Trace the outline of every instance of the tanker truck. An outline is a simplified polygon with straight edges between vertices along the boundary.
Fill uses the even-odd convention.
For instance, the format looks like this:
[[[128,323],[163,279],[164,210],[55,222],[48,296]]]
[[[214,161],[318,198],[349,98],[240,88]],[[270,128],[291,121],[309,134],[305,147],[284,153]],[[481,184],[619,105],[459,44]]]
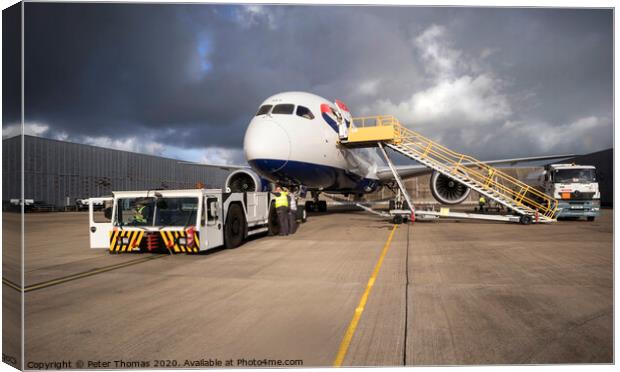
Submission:
[[[584,217],[589,221],[593,221],[600,214],[600,196],[599,187],[596,178],[596,167],[589,165],[577,165],[573,163],[571,164],[551,164],[546,166],[541,177],[542,179],[539,187],[547,194],[557,199],[559,203],[558,206],[559,211],[558,218],[579,218]]]

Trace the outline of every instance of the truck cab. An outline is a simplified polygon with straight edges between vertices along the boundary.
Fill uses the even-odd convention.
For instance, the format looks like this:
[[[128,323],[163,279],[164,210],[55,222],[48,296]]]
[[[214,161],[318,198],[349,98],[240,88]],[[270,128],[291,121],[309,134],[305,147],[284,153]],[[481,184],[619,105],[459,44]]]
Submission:
[[[596,167],[589,165],[563,164],[552,164],[546,166],[543,174],[544,180],[543,184],[545,193],[552,196],[558,200],[559,218],[570,217],[583,217],[592,222],[600,213],[600,194],[598,184],[596,178]]]
[[[123,191],[114,192],[111,198],[91,198],[89,204],[91,248],[107,248],[111,253],[142,252],[196,253],[222,246],[232,248],[239,247],[248,236],[268,230],[268,222],[270,194],[266,192],[226,193],[219,189],[195,189],[191,190]],[[107,206],[103,212],[107,220],[103,221],[96,216],[94,205],[105,202]]]

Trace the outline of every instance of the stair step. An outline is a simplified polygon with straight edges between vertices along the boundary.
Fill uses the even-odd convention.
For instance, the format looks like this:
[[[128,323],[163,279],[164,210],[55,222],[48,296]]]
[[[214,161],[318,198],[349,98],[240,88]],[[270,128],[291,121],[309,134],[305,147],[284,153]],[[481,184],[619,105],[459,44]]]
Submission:
[[[522,204],[517,204],[511,197],[496,190],[487,188],[486,186],[468,177],[465,174],[453,172],[453,166],[441,163],[428,158],[424,159],[416,153],[403,146],[397,145],[391,145],[392,148],[424,165],[428,166],[442,174],[457,180],[478,192],[484,193],[494,200],[515,211],[525,214],[535,214],[535,210]]]
[[[477,191],[486,193],[490,197],[500,202],[510,208],[523,213],[535,213],[534,209],[514,203],[511,198],[503,194],[492,189],[490,189],[472,180],[460,173],[453,173],[450,166],[428,159],[423,159],[417,154],[408,150],[408,149],[402,146],[391,146],[394,148],[400,150],[400,152],[419,162],[432,168],[447,176],[454,178],[464,183],[471,188]]]

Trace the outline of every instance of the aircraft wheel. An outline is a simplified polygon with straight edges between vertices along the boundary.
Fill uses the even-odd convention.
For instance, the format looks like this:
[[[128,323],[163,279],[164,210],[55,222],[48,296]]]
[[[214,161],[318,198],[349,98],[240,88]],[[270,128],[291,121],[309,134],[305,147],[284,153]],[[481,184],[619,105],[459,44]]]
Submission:
[[[396,224],[402,224],[403,222],[403,217],[400,215],[395,215],[393,218],[393,223]]]
[[[305,206],[305,210],[308,212],[314,212],[315,210],[315,203],[312,201],[306,201]]]
[[[390,200],[389,203],[389,210],[393,210],[396,209],[396,204],[395,200]]]
[[[522,215],[520,218],[520,223],[526,225],[532,224],[531,223],[532,221],[532,217],[528,215]]]
[[[593,216],[588,216],[587,219],[587,221],[591,222],[595,220],[595,217]]]
[[[327,210],[327,205],[326,201],[322,200],[318,202],[318,211],[321,212],[326,212]]]
[[[244,214],[242,208],[237,204],[231,204],[229,208],[224,229],[224,237],[225,247],[229,249],[235,248],[241,245],[244,239],[246,228],[246,223]]]

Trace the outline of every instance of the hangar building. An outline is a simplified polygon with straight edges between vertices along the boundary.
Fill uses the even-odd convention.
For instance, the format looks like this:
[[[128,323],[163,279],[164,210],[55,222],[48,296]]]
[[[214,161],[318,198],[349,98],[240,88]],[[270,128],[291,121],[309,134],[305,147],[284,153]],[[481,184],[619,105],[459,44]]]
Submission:
[[[68,206],[74,206],[77,199],[110,195],[112,191],[158,189],[186,189],[195,187],[198,182],[209,188],[222,188],[228,175],[233,169],[225,167],[188,163],[173,159],[38,137],[24,136],[24,176],[25,198],[51,205],[58,209]],[[10,200],[19,198],[19,191],[20,154],[20,135],[3,140],[3,204]]]

